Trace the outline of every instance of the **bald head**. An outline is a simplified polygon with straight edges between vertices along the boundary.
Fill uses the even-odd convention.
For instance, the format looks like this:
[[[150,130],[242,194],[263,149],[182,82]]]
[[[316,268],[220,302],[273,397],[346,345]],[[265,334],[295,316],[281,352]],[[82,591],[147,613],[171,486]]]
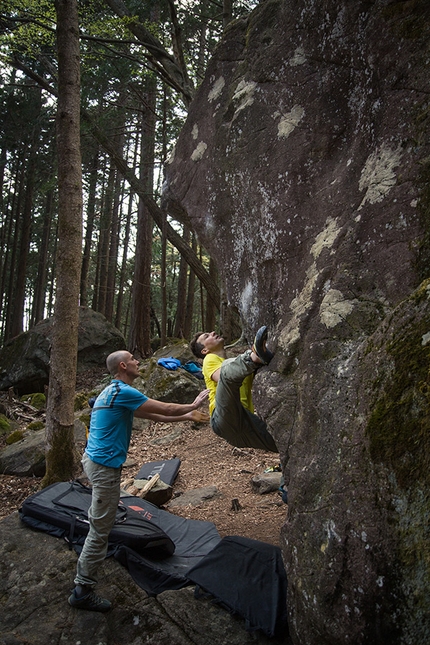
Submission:
[[[106,361],[106,365],[109,372],[112,376],[116,376],[119,371],[119,366],[121,362],[125,363],[129,360],[132,355],[126,350],[119,350],[112,353],[107,357]]]

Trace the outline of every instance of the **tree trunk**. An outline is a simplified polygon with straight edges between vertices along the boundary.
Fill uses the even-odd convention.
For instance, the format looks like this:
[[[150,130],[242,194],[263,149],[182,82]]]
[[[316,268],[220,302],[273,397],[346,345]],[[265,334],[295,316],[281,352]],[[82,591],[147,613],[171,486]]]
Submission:
[[[130,307],[130,295],[127,290],[127,298],[126,302],[127,314],[124,318],[123,311],[124,291],[128,275],[128,252],[129,248],[132,217],[134,202],[134,191],[131,189],[128,196],[128,208],[125,225],[122,246],[122,261],[119,278],[118,291],[118,295],[116,305],[116,312],[115,325],[118,329],[122,329],[126,338],[128,335],[127,324],[128,314]],[[140,132],[133,141],[133,160],[132,167],[136,168],[139,149]]]
[[[184,76],[180,65],[167,51],[162,44],[128,9],[123,0],[105,0],[106,4],[121,18],[128,18],[126,23],[127,27],[140,42],[142,42],[148,50],[151,61],[158,73],[169,85],[180,92],[183,96],[185,104],[188,105],[193,95],[194,90],[188,78]]]
[[[53,189],[50,189],[47,194],[46,203],[43,220],[43,227],[39,257],[38,270],[34,293],[33,306],[31,320],[31,327],[43,319],[46,292],[47,290],[47,269],[49,241],[50,236],[53,212]]]
[[[188,288],[186,310],[186,314],[184,324],[184,328],[183,332],[186,339],[190,340],[193,334],[194,314],[194,300],[195,278],[195,274],[190,267],[189,273],[188,284]],[[196,238],[194,234],[192,234],[192,247],[195,252],[197,248]]]
[[[114,146],[105,134],[91,118],[87,112],[82,111],[81,116],[87,123],[93,135],[104,149],[114,161],[117,168],[146,206],[160,230],[165,225],[167,239],[172,243],[185,258],[207,290],[208,296],[219,310],[220,304],[220,294],[219,287],[209,275],[193,250],[189,245],[185,244],[179,233],[167,222],[163,222],[165,215],[154,199],[147,194],[146,186],[138,179],[133,171],[129,166],[123,156],[119,155]]]
[[[105,310],[105,316],[109,322],[113,322],[114,311],[115,289],[117,278],[118,255],[119,247],[120,221],[120,212],[121,190],[124,182],[117,172],[114,188],[111,229],[109,250],[108,265],[107,284]],[[123,138],[121,136],[121,147]]]
[[[225,30],[227,26],[232,19],[232,8],[233,0],[223,0],[223,26],[224,30]]]
[[[129,245],[131,224],[131,220],[134,194],[131,190],[128,199],[128,209],[124,232],[124,236],[122,244],[123,254],[118,286],[118,296],[116,306],[115,326],[119,329],[123,327],[122,323],[123,315],[123,297],[127,274],[127,257]]]
[[[58,251],[56,263],[56,297],[52,338],[50,378],[46,422],[46,473],[41,485],[46,486],[57,481],[65,481],[73,478],[76,462],[76,452],[73,433],[74,423],[74,404],[77,358],[79,310],[78,305],[82,252],[82,177],[80,147],[80,72],[79,32],[77,0],[55,0],[57,20],[58,80],[57,133],[59,210],[58,215]]]
[[[181,257],[179,271],[177,290],[177,302],[174,332],[174,337],[179,338],[185,338],[184,332],[186,312],[187,288],[187,278],[188,266],[182,255]],[[186,244],[189,244],[190,233],[188,228],[184,226],[183,237]]]
[[[164,347],[166,343],[167,321],[167,286],[166,282],[167,274],[166,268],[167,248],[167,237],[166,233],[167,219],[167,214],[162,212],[161,223],[161,228],[159,223],[161,234],[161,256],[160,260],[161,266],[160,272],[161,284],[161,322],[160,347]],[[162,123],[163,167],[167,157],[167,103],[168,97],[166,89],[164,87],[163,102],[163,125]]]
[[[104,198],[100,221],[100,225],[98,255],[99,270],[98,277],[98,287],[97,310],[105,316],[106,310],[107,283],[108,281],[108,263],[109,257],[110,235],[113,212],[113,198],[116,175],[116,170],[113,161],[110,159],[110,164],[106,189],[104,194]]]
[[[211,299],[207,296],[206,303],[206,315],[204,327],[206,331],[211,331],[215,329],[216,317],[216,313],[214,305]],[[212,278],[216,283],[217,280],[217,273],[216,266],[212,258],[210,258],[209,267],[209,273]]]
[[[81,306],[87,306],[88,302],[88,273],[90,264],[90,260],[92,241],[92,237],[94,226],[96,198],[97,180],[99,157],[99,152],[97,148],[91,162],[91,166],[88,193],[85,240],[81,271],[80,288],[80,302]]]
[[[152,234],[153,220],[146,203],[140,197],[138,212],[138,225],[136,247],[135,270],[132,293],[131,321],[128,346],[130,352],[139,357],[146,357],[152,354],[151,341],[151,288]],[[140,169],[140,180],[146,187],[146,193],[151,196],[153,192],[153,176],[156,118],[155,114],[156,100],[156,77],[151,75],[146,78],[145,99],[142,109],[142,131]]]
[[[12,321],[13,323],[15,305],[13,295],[16,284],[17,265],[19,256],[19,244],[21,225],[21,205],[23,200],[24,184],[25,183],[23,178],[24,160],[20,164],[15,182],[15,194],[12,201],[11,215],[10,222],[11,244],[7,247],[9,255],[9,247],[11,250],[9,264],[5,269],[4,275],[8,282],[5,295],[6,303],[4,318],[5,319],[4,340],[8,340],[14,336]]]
[[[48,281],[49,290],[48,293],[48,299],[46,307],[47,310],[46,315],[48,317],[53,317],[54,303],[55,277],[56,273],[56,261],[58,245],[58,219],[55,228],[55,232],[53,232],[53,244],[52,255],[53,259],[52,264],[49,270]]]

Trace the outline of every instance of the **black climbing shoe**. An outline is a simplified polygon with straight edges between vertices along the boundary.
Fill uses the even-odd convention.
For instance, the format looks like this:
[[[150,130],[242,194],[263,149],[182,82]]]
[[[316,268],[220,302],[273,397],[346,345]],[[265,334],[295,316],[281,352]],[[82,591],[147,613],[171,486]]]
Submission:
[[[273,353],[268,350],[266,346],[267,337],[268,333],[267,326],[262,326],[257,332],[255,337],[253,346],[253,350],[257,355],[260,360],[266,365],[270,362],[273,357]]]
[[[102,612],[106,612],[111,609],[111,605],[110,601],[101,597],[96,595],[94,591],[90,591],[86,594],[82,596],[78,597],[76,594],[76,589],[74,589],[71,595],[68,600],[69,604],[75,608],[82,609],[90,611]]]

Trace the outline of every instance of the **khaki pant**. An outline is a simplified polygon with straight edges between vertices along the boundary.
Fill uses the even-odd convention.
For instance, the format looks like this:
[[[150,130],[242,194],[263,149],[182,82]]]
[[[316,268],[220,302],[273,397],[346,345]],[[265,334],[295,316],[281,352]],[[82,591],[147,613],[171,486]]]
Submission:
[[[242,405],[240,399],[240,388],[245,377],[254,372],[258,367],[250,358],[250,349],[243,354],[233,358],[226,359],[221,365],[220,376],[216,391],[215,408],[211,417],[211,425],[214,432],[231,444],[237,447],[250,447],[273,452],[279,452],[273,438],[268,431],[265,422]]]
[[[108,544],[108,537],[114,524],[120,497],[120,488],[121,468],[111,468],[95,463],[84,453],[82,461],[83,467],[92,485],[92,502],[88,514],[90,528],[77,564],[77,570],[74,582],[81,585],[92,587],[97,583],[97,571],[106,556]]]

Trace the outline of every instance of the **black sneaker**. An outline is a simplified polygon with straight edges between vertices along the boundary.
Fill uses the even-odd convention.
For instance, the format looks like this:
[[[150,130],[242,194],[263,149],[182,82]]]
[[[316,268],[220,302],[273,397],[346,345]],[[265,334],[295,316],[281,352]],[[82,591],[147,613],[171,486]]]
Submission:
[[[253,346],[253,350],[257,355],[262,362],[267,365],[273,357],[273,353],[268,350],[266,346],[267,337],[268,333],[267,326],[262,326],[257,332],[255,337]]]
[[[86,594],[80,597],[76,597],[76,589],[74,589],[71,595],[68,600],[69,604],[75,608],[82,609],[90,611],[105,612],[109,611],[111,608],[111,602],[108,600],[96,595],[94,591],[90,591]]]

